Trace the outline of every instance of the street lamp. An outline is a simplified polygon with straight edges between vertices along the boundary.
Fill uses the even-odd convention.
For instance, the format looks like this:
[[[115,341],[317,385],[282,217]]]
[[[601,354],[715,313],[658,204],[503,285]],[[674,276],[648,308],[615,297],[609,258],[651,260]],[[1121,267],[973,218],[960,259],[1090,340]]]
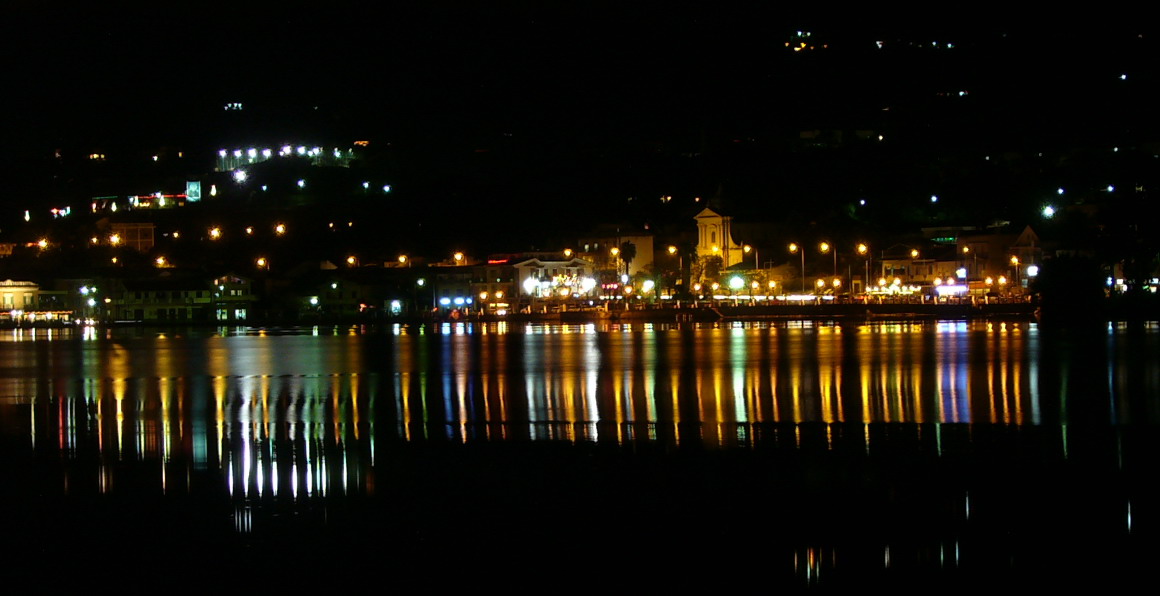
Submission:
[[[836,278],[837,274],[837,267],[836,263],[837,257],[837,251],[832,249],[833,247],[827,242],[824,241],[820,243],[819,247],[821,254],[833,253],[833,274]]]
[[[454,261],[457,266],[462,264],[464,259],[464,253],[460,252],[456,252],[453,256]]]
[[[674,284],[674,290],[676,289],[675,286],[679,285],[683,283],[683,255],[679,254],[679,248],[675,245],[669,245],[667,249],[669,256],[677,256],[678,260],[678,267],[677,278]]]
[[[857,253],[865,259],[865,286],[864,291],[868,290],[870,283],[870,275],[869,271],[870,265],[870,254],[868,245],[864,243],[859,243],[857,246]]]
[[[756,248],[750,245],[743,245],[743,251],[746,255],[750,252],[754,252],[754,269],[760,269],[759,253]]]
[[[788,247],[790,254],[800,253],[801,257],[801,269],[802,291],[803,295],[806,291],[805,268],[805,258],[804,251],[795,243],[790,243]]]
[[[1015,276],[1015,284],[1020,287],[1019,269],[1020,261],[1017,256],[1014,255],[1010,257],[1010,262],[1014,270]]]

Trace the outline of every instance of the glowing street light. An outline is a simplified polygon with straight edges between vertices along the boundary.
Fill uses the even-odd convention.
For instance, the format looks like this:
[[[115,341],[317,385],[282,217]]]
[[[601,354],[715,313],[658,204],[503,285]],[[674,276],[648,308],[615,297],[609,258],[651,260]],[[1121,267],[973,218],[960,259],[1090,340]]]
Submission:
[[[401,266],[405,265],[409,266],[408,257],[405,255],[401,255],[398,257],[398,261],[400,265]]]
[[[221,237],[221,231],[219,227],[214,227],[209,230],[209,235],[211,239],[216,240]]]
[[[573,250],[571,248],[567,248],[565,249],[564,249],[563,253],[566,259],[570,259],[571,258],[573,254]]]
[[[158,256],[155,260],[155,264],[159,267],[164,267],[167,265],[167,261],[166,257],[162,256]]]
[[[281,236],[286,233],[286,225],[282,223],[275,224],[274,230],[276,235]]]
[[[834,248],[827,242],[824,241],[819,244],[819,249],[822,254],[833,253],[833,274],[836,278],[837,274],[837,251],[832,249]]]
[[[356,265],[358,261],[356,256],[352,255],[351,255],[347,257],[346,261],[349,267],[350,266],[354,266]]]
[[[453,256],[454,261],[457,266],[462,264],[464,260],[464,254],[461,252],[455,252]]]
[[[111,245],[116,246],[121,243],[121,236],[118,234],[113,234],[109,237],[109,241]]]
[[[264,257],[258,257],[255,262],[256,266],[260,269],[269,269],[269,261]]]
[[[801,269],[802,291],[803,295],[806,291],[805,270],[805,258],[804,251],[795,243],[789,243],[788,249],[791,254],[795,254],[800,253],[801,257]]]
[[[864,243],[859,243],[856,248],[858,254],[864,258],[865,266],[865,279],[866,287],[864,291],[870,286],[870,257],[869,246]]]
[[[42,238],[37,242],[37,246],[42,250],[46,249],[49,245],[49,243],[47,239],[46,238]]]

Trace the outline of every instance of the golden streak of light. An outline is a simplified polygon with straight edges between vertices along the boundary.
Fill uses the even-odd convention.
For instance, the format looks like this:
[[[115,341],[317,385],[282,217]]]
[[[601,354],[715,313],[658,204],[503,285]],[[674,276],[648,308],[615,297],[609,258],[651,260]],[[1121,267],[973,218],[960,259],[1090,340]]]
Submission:
[[[1000,363],[1000,379],[1001,387],[1000,394],[1002,401],[1002,418],[1004,423],[1010,423],[1010,397],[1009,392],[1010,374],[1008,357],[1010,348],[1008,336],[1006,332],[1006,323],[1002,323],[1001,327],[1004,332],[1000,336],[1000,348],[999,353],[1001,356]]]
[[[803,380],[802,376],[801,363],[797,362],[790,370],[792,392],[791,397],[792,403],[793,419],[795,423],[800,425],[803,421],[801,386]]]
[[[623,433],[624,425],[624,420],[623,405],[624,395],[623,378],[619,375],[613,375],[613,407],[615,415],[616,429],[616,442],[623,444],[625,438]]]
[[[866,356],[860,359],[860,364],[859,368],[862,411],[862,422],[866,424],[870,423],[872,419],[871,402],[871,387],[874,380],[872,373],[872,363],[869,355],[874,353],[870,348],[873,336],[868,333],[863,333],[859,339],[858,351]]]
[[[343,440],[343,432],[344,415],[342,411],[342,403],[341,399],[342,393],[342,377],[333,373],[328,377],[329,385],[325,391],[330,398],[328,402],[330,414],[330,418],[332,421],[332,429],[335,445],[341,444]]]
[[[173,398],[172,393],[173,389],[169,386],[169,379],[161,378],[160,403],[160,412],[162,437],[161,444],[161,460],[163,464],[170,461],[171,456],[173,449],[173,433],[171,427],[171,402]]]
[[[748,389],[746,403],[746,419],[756,422],[764,422],[765,418],[761,410],[760,388],[761,370],[752,367],[744,371],[745,377],[745,385]]]
[[[219,467],[224,464],[225,452],[224,446],[226,438],[225,433],[225,402],[227,397],[228,385],[228,379],[224,376],[215,376],[212,380],[215,409],[215,427],[216,433],[215,442],[218,447]]]
[[[351,412],[353,428],[353,436],[356,441],[360,440],[360,426],[361,422],[360,401],[360,384],[361,378],[358,373],[352,373],[349,380],[350,384],[351,404],[352,412]]]

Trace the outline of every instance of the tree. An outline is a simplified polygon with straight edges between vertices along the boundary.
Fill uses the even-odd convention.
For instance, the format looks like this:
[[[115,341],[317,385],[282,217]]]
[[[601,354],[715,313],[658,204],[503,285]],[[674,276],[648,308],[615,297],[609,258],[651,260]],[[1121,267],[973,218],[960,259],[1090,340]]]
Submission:
[[[619,248],[620,250],[619,257],[625,264],[625,272],[627,273],[630,269],[630,265],[636,254],[636,246],[631,242],[626,241],[621,244]]]
[[[719,282],[723,268],[723,260],[721,256],[717,255],[709,255],[701,259],[701,279],[707,283]]]

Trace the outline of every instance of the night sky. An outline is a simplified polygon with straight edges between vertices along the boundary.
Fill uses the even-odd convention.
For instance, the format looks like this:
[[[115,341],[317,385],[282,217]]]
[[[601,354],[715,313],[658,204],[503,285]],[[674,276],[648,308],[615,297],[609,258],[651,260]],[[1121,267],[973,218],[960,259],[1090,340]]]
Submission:
[[[172,146],[208,160],[219,147],[305,138],[347,146],[356,139],[371,140],[372,166],[397,179],[400,200],[442,205],[458,213],[496,205],[523,224],[537,219],[523,214],[564,206],[585,214],[578,225],[617,220],[660,228],[686,219],[699,195],[750,221],[851,226],[849,206],[866,199],[880,211],[855,217],[868,224],[1026,217],[1057,186],[1094,193],[1110,184],[1131,188],[1150,185],[1158,143],[1156,44],[1145,20],[1126,15],[1086,15],[1030,24],[998,22],[982,9],[970,15],[943,15],[920,24],[886,15],[771,14],[759,4],[735,4],[728,10],[646,3],[545,6],[531,2],[506,2],[473,9],[450,3],[396,4],[381,12],[366,10],[264,11],[229,6],[146,12],[54,12],[16,10],[0,24],[0,63],[6,76],[4,135],[11,152],[5,164],[5,214],[26,197],[70,198],[50,160],[58,150],[67,158],[98,150],[124,155]],[[223,104],[243,101],[244,119],[223,113]],[[932,214],[923,202],[938,194],[943,212]],[[792,52],[786,45],[805,39],[815,51]],[[803,141],[802,132],[817,130],[821,144]]]

